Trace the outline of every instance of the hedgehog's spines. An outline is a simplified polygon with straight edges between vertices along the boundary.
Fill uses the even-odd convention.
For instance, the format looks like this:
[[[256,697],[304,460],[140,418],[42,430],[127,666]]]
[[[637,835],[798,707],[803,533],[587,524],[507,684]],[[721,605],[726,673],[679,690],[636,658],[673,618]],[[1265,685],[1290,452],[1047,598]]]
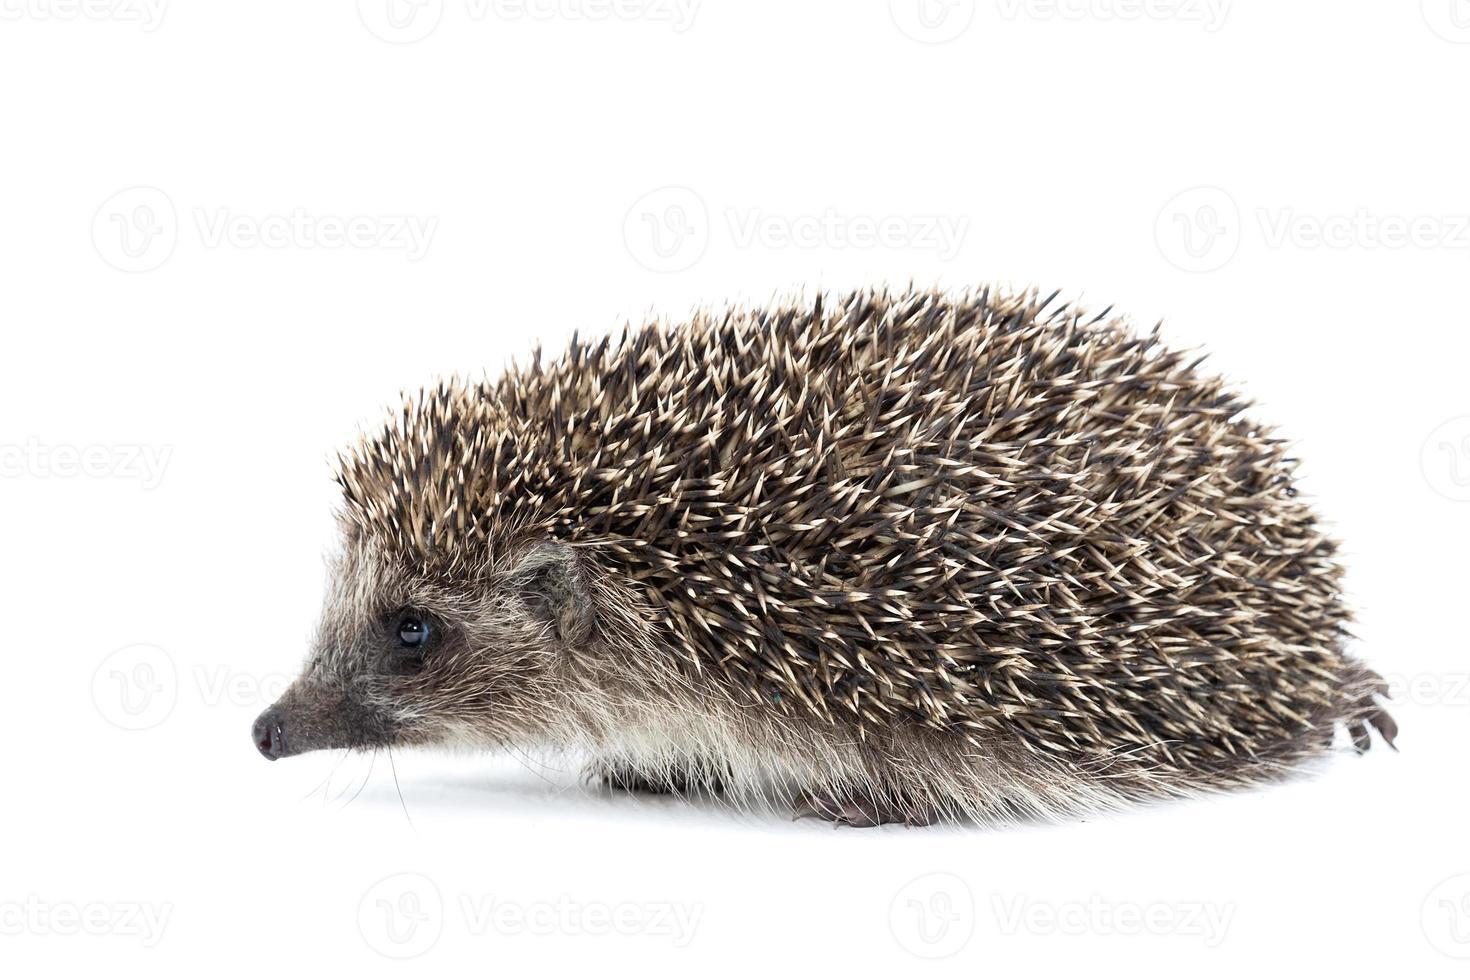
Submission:
[[[492,383],[445,382],[412,396],[385,431],[339,460],[345,519],[354,529],[433,575],[472,576],[512,542],[543,534],[589,550],[658,601],[659,624],[691,678],[709,679],[777,714],[852,725],[860,733],[912,724],[982,740],[1006,736],[1089,765],[1142,774],[1209,772],[1223,783],[1234,765],[1288,764],[1317,752],[1319,736],[1341,722],[1361,745],[1367,723],[1380,728],[1369,673],[1347,659],[1334,547],[1290,486],[1292,462],[1270,431],[1242,419],[1247,403],[1161,345],[1159,327],[1138,338],[1106,309],[1095,317],[1034,290],[1006,295],[987,286],[952,300],[935,291],[867,292],[696,315],[682,329],[655,323],[591,345],[574,336],[565,358],[512,370]]]

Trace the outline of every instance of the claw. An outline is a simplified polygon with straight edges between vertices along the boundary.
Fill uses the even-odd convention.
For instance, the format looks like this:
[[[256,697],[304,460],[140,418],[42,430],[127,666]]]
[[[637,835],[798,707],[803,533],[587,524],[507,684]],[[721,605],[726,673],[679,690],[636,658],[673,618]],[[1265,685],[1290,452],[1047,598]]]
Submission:
[[[930,825],[935,821],[936,815],[932,809],[915,805],[908,805],[861,796],[840,796],[829,793],[807,793],[799,799],[794,808],[794,819],[813,817],[830,821],[834,827],[868,828],[891,823],[900,823],[909,827]]]

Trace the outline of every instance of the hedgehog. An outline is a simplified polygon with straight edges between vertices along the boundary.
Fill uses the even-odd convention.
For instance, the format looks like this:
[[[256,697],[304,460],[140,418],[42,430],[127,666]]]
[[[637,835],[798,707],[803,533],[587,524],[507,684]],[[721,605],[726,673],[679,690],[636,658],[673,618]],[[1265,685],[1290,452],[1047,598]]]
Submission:
[[[1396,735],[1380,677],[1351,656],[1336,544],[1294,487],[1295,459],[1222,380],[1109,309],[1096,315],[1038,292],[980,288],[957,293],[908,287],[703,311],[678,324],[657,320],[590,343],[575,336],[559,360],[535,356],[493,380],[447,380],[424,390],[338,460],[340,534],[320,623],[303,673],[253,725],[255,745],[270,760],[314,750],[453,745],[578,756],[590,778],[616,788],[767,805],[849,826],[1054,819],[1257,784],[1305,769],[1346,741],[1361,752]]]

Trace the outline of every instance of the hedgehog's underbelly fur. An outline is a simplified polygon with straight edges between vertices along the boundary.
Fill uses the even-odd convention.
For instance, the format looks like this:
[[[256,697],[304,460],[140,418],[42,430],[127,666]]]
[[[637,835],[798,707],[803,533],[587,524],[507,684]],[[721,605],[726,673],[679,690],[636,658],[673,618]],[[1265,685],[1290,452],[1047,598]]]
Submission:
[[[1114,321],[1084,320],[1075,308],[987,293],[963,296],[870,293],[772,311],[741,311],[573,350],[561,362],[510,373],[496,384],[443,395],[425,461],[360,463],[344,482],[369,486],[380,471],[433,473],[434,452],[454,463],[438,482],[403,483],[373,518],[390,517],[405,550],[438,554],[502,548],[505,527],[577,544],[592,572],[632,582],[666,663],[693,692],[685,702],[620,703],[626,717],[578,720],[567,736],[606,758],[626,757],[653,768],[713,756],[751,787],[759,774],[798,782],[924,778],[936,799],[957,792],[965,811],[1007,806],[1046,812],[1068,794],[1119,799],[1255,780],[1321,754],[1341,724],[1363,744],[1381,681],[1343,653],[1346,618],[1334,545],[1292,487],[1292,462],[1268,433],[1242,416],[1247,405],[1184,357]],[[465,472],[494,474],[466,500]]]
[[[590,775],[632,774],[643,784],[686,795],[717,795],[726,802],[783,809],[811,795],[878,801],[901,819],[910,812],[990,823],[1118,810],[1134,803],[1178,797],[1278,778],[1296,769],[1324,747],[1303,745],[1294,758],[1241,759],[1226,769],[1159,772],[1131,757],[1085,761],[1040,753],[1012,736],[958,736],[925,728],[858,732],[749,710],[692,695],[687,699],[662,697],[639,704],[603,701],[606,713],[594,718],[586,713],[600,692],[578,699],[578,709],[559,713],[559,724],[547,732],[547,747],[560,754],[568,750],[592,760]]]

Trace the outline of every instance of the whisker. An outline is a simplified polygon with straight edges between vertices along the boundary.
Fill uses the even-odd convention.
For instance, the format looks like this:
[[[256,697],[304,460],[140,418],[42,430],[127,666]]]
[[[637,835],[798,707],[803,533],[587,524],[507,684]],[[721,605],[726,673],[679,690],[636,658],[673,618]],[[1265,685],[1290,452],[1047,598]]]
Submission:
[[[398,780],[391,747],[388,747],[386,752],[392,772],[394,783],[403,812],[411,828],[416,830],[408,811],[406,805]]]
[[[303,802],[316,794],[319,789],[323,791],[323,805],[326,805],[330,781],[347,756],[349,750],[344,749],[324,779],[317,784],[314,788],[300,798]]]
[[[378,749],[375,748],[373,752],[368,770],[357,790],[350,799],[343,803],[341,808],[344,809],[357,799],[367,784],[372,774],[374,768]]]

